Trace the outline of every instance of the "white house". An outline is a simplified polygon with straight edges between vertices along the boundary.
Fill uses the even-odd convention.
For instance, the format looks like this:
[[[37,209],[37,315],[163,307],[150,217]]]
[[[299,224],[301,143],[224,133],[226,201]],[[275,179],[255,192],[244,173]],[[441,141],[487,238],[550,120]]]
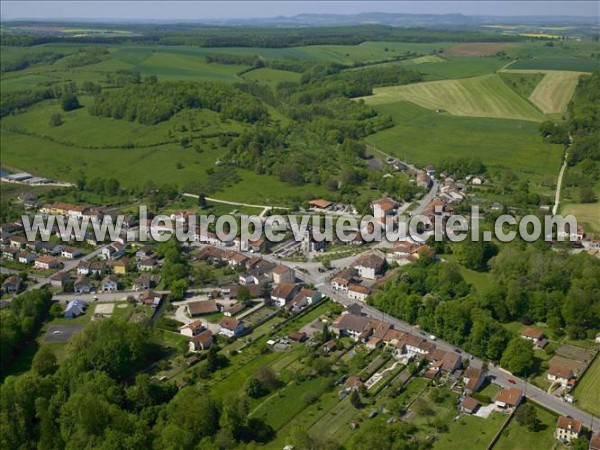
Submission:
[[[567,367],[561,365],[555,364],[550,364],[547,374],[547,379],[551,381],[556,382],[560,384],[564,387],[568,386],[570,380],[574,379],[574,374],[573,370]]]
[[[102,249],[100,256],[104,259],[118,259],[124,254],[125,250],[125,246],[118,242],[113,242]]]
[[[285,306],[288,301],[292,300],[298,288],[294,284],[286,283],[281,283],[277,284],[271,293],[271,298],[274,304],[280,307]]]
[[[582,431],[582,425],[581,421],[568,417],[563,416],[559,416],[556,427],[555,432],[555,438],[563,443],[568,443],[575,439],[579,437]]]
[[[381,274],[385,261],[382,257],[373,253],[369,253],[362,256],[355,261],[352,267],[356,270],[361,278],[370,279],[376,279],[377,275]]]
[[[101,285],[101,290],[107,292],[113,292],[118,290],[118,279],[116,276],[112,275],[108,275],[102,280]]]
[[[504,389],[497,394],[494,399],[494,402],[496,406],[502,409],[507,409],[516,408],[520,403],[523,397],[523,392],[519,389],[513,387],[511,388]]]
[[[58,267],[60,263],[56,258],[46,255],[42,255],[35,260],[34,267],[36,269],[49,270]]]
[[[189,350],[193,352],[204,350],[209,348],[213,341],[213,333],[209,330],[204,330],[191,338],[189,345]]]
[[[195,336],[207,328],[205,326],[200,319],[194,321],[179,328],[181,334],[190,337]]]
[[[352,284],[348,288],[348,297],[354,300],[358,300],[364,302],[369,295],[370,295],[371,291],[370,289],[364,286]]]
[[[61,256],[65,258],[72,259],[76,258],[82,255],[83,254],[81,250],[75,247],[64,247],[61,251]]]
[[[228,337],[236,337],[240,335],[244,330],[244,326],[243,322],[234,318],[230,317],[223,317],[219,323],[220,327],[219,333]]]
[[[18,257],[18,261],[23,264],[29,264],[35,261],[37,256],[35,253],[27,252],[21,252]]]

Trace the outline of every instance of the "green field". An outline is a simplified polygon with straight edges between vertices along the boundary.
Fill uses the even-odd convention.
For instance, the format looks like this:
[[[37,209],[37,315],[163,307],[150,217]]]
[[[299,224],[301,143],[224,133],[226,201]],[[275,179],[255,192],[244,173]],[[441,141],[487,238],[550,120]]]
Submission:
[[[243,79],[266,84],[270,86],[274,86],[281,82],[298,82],[300,79],[300,74],[294,72],[265,68],[254,70],[243,75]]]
[[[503,81],[523,98],[529,101],[529,97],[536,87],[544,77],[544,74],[539,72],[517,71],[504,70],[498,73]]]
[[[600,358],[597,358],[585,373],[575,388],[573,395],[577,399],[577,403],[580,408],[589,412],[596,416],[600,416]]]
[[[393,128],[385,130],[367,138],[368,142],[397,157],[424,166],[441,162],[446,158],[467,157],[479,158],[491,169],[509,168],[527,177],[532,181],[550,173],[558,173],[561,161],[562,146],[544,143],[538,134],[536,122],[462,117],[440,114],[407,102],[399,102],[382,105],[378,105],[377,109],[392,116],[396,124]]]
[[[600,231],[600,203],[592,203],[590,204],[567,204],[561,207],[561,214],[566,215],[571,214],[575,216],[579,221],[587,223],[591,229],[597,232]]]
[[[433,450],[455,450],[457,447],[475,450],[479,449],[486,450],[493,437],[500,429],[503,423],[506,419],[506,415],[494,411],[489,417],[485,419],[469,415],[462,416],[458,421],[452,422],[449,426],[449,431],[440,435],[434,444]]]
[[[420,59],[403,61],[399,64],[404,68],[422,72],[427,80],[433,80],[454,79],[479,76],[494,73],[504,66],[506,62],[498,58],[492,57],[477,57],[445,56],[442,63],[438,59],[428,62],[424,62]]]
[[[542,425],[542,430],[535,432],[531,432],[524,426],[519,425],[515,420],[511,420],[506,429],[504,429],[498,441],[494,446],[494,450],[520,450],[543,449],[549,449],[553,448],[556,442],[554,438],[554,432],[556,424],[557,416],[545,409],[533,404],[535,408],[537,416]]]
[[[57,100],[47,100],[31,107],[25,113],[7,117],[2,120],[2,127],[21,130],[42,137],[46,137],[56,142],[75,146],[104,148],[127,146],[131,144],[142,147],[164,143],[178,143],[182,137],[210,136],[222,133],[240,132],[246,127],[240,123],[233,121],[221,122],[218,113],[204,109],[198,109],[181,111],[170,119],[151,126],[139,124],[138,122],[93,116],[89,112],[86,106],[93,103],[93,98],[81,95],[79,99],[83,107],[66,113],[61,110]],[[51,127],[48,120],[55,112],[62,115],[63,123],[59,126]],[[203,157],[209,157],[208,152],[213,153],[209,145],[204,145],[206,152]],[[214,154],[215,158],[222,157],[221,153]]]
[[[542,59],[534,59],[518,61],[510,66],[511,69],[524,69],[547,70],[569,71],[584,72],[588,72],[595,71],[600,69],[600,62],[591,60],[566,58],[562,59],[556,58],[544,58]]]
[[[409,101],[429,109],[441,109],[451,114],[461,116],[484,117],[527,120],[532,121],[541,121],[545,118],[533,107],[525,101],[504,83],[498,75],[485,75],[485,76],[455,80],[436,81],[407,85],[376,88],[373,96],[363,98],[367,104],[374,105],[393,103],[400,101]]]

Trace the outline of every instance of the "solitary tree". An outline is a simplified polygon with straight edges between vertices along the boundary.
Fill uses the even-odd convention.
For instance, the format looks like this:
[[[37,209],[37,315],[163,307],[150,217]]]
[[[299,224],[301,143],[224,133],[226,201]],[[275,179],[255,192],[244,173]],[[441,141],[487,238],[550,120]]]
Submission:
[[[52,114],[49,120],[49,124],[51,127],[55,127],[59,126],[63,123],[62,116],[60,113],[56,113]]]
[[[76,109],[80,107],[80,106],[79,102],[76,96],[72,93],[66,93],[62,95],[61,100],[61,108],[65,111],[71,111]]]
[[[46,346],[42,346],[38,351],[34,357],[32,363],[32,369],[41,376],[51,375],[56,371],[58,367],[57,363],[57,359],[54,353]]]
[[[353,406],[358,409],[359,408],[362,406],[360,396],[357,390],[353,390],[350,397],[350,401]]]
[[[198,197],[198,207],[202,209],[206,208],[207,204],[206,199],[204,194],[199,194]]]

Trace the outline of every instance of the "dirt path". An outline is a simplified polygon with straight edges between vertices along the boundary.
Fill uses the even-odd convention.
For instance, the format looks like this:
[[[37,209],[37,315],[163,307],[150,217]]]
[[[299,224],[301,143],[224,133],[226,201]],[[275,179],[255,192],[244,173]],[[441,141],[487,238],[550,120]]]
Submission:
[[[566,152],[564,158],[564,159],[559,175],[556,189],[554,205],[552,211],[553,215],[556,215],[559,207],[560,199],[560,195],[563,177],[567,164],[568,152]]]

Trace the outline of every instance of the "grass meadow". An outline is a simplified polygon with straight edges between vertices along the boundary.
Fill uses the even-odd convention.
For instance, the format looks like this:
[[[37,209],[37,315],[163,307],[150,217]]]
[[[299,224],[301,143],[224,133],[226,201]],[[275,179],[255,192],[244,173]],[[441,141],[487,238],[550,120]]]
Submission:
[[[540,448],[549,449],[554,448],[556,441],[554,438],[554,433],[557,417],[555,414],[533,403],[537,416],[541,423],[541,430],[534,432],[528,430],[526,426],[520,426],[514,418],[503,431],[500,438],[494,446],[494,450],[527,450]]]
[[[377,133],[367,138],[368,142],[376,147],[401,159],[410,161],[422,166],[439,163],[448,158],[465,157],[479,158],[491,169],[511,169],[518,175],[526,177],[532,181],[539,180],[549,173],[558,173],[561,164],[562,146],[544,143],[538,133],[538,124],[530,121],[508,120],[454,116],[447,114],[439,114],[408,102],[397,102],[376,106],[378,110],[393,117],[396,125],[392,128]]]
[[[561,207],[561,214],[565,215],[572,214],[580,221],[584,222],[589,225],[592,231],[600,232],[600,203],[592,203],[588,204],[566,204]]]
[[[597,358],[585,373],[577,385],[574,391],[574,396],[577,400],[579,407],[597,416],[600,416],[600,358]]]

